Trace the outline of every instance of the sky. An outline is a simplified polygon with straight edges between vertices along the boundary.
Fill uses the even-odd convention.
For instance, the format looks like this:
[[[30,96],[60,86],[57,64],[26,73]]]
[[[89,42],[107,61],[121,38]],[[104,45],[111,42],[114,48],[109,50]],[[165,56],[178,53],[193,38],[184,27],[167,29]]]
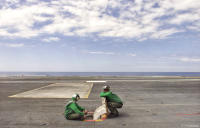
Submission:
[[[26,71],[36,72],[40,71],[45,72],[200,72],[200,0],[1,0],[0,5],[0,71]]]

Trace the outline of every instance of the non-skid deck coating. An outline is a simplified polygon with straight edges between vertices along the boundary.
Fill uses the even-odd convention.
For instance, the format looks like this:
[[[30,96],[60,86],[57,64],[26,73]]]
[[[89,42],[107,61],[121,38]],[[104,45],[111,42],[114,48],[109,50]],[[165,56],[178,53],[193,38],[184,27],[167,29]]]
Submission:
[[[27,81],[19,82],[6,80],[7,82],[0,81],[0,128],[200,128],[200,80],[184,79],[175,80],[163,78],[158,81],[154,78],[147,78],[150,80],[140,80],[138,82],[136,77],[132,82],[129,77],[129,80],[110,80],[106,79],[111,88],[112,91],[120,96],[124,103],[123,109],[119,109],[120,117],[108,119],[98,122],[70,121],[65,119],[63,114],[64,112],[65,104],[72,98],[22,98],[8,97],[8,96],[31,90],[37,88],[47,86],[53,82],[51,81],[36,80],[31,82]],[[99,95],[105,83],[94,83],[94,84],[88,99],[82,99],[77,103],[90,111],[94,111],[97,107],[101,105],[101,99]],[[65,79],[65,83],[75,83],[79,80],[73,82]],[[55,84],[60,82],[59,79]]]
[[[88,98],[89,95],[93,85],[92,83],[55,83],[42,87],[38,88],[28,91],[24,92],[14,95],[10,96],[10,97],[27,98],[71,98],[74,93],[78,93],[79,94],[81,98]]]

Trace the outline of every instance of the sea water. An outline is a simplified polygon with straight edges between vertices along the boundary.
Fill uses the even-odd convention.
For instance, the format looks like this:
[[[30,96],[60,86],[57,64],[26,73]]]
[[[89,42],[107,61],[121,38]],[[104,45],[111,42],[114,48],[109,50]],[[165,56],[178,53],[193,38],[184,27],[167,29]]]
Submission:
[[[0,72],[0,77],[5,76],[3,77],[10,76],[182,76],[187,77],[185,76],[192,77],[196,77],[200,76],[200,72]]]

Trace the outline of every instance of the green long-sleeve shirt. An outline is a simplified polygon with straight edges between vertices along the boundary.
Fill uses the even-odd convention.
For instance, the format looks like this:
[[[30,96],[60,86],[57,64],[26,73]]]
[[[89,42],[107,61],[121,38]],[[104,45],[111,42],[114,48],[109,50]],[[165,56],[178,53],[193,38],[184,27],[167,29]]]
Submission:
[[[77,104],[76,102],[71,101],[69,102],[68,103],[65,108],[65,114],[66,118],[69,114],[76,113],[77,113],[81,115],[84,115],[83,111],[86,109],[82,107]]]
[[[115,94],[110,91],[108,92],[102,92],[100,93],[100,97],[106,97],[106,100],[109,102],[113,102],[122,103],[121,99]]]

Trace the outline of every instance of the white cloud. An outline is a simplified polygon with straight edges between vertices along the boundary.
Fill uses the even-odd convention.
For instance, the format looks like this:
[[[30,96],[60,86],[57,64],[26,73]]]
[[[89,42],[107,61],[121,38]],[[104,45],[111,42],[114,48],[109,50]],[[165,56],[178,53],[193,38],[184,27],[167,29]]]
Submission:
[[[129,53],[128,55],[130,56],[134,56],[133,57],[137,55],[133,53]]]
[[[170,0],[172,1],[166,1],[166,4],[168,2],[169,4],[167,5],[171,5],[169,6],[171,7],[175,10],[183,10],[192,9],[199,8],[200,4],[199,0],[183,0],[185,1],[181,0]]]
[[[29,6],[23,5],[22,6],[15,9],[9,8],[4,8],[0,10],[0,16],[1,14],[0,21],[0,36],[19,37],[27,38],[39,35],[42,31],[34,28],[34,24],[39,22],[43,22],[49,20],[49,17],[45,17],[41,15],[44,14],[55,14],[55,9],[47,6],[43,3],[41,3],[41,4]],[[13,30],[14,28],[15,32],[9,32],[9,30]],[[2,33],[4,34],[1,34]]]
[[[182,32],[182,30],[175,29],[171,28],[173,29],[167,29],[156,32],[158,33],[153,33],[151,37],[154,38],[162,39],[165,38],[170,35],[178,32]]]
[[[187,62],[200,62],[200,58],[193,58],[183,57],[179,59],[180,61]]]
[[[10,0],[3,3],[2,8],[0,11],[0,36],[29,38],[43,34],[53,34],[57,33],[69,36],[89,36],[95,33],[98,37],[111,37],[134,38],[141,40],[152,38],[157,38],[162,39],[179,32],[185,31],[188,29],[192,31],[195,30],[199,30],[200,26],[198,23],[200,22],[200,0],[161,0],[148,0],[144,1],[140,0],[130,1],[124,2],[112,0],[94,0],[90,1],[80,0],[66,0],[38,2],[38,0],[27,0],[25,4],[21,4],[19,0]],[[188,22],[188,25],[181,26],[181,24]],[[39,27],[36,25],[41,23],[45,24]],[[47,24],[44,23],[49,21],[52,22]],[[12,9],[11,5],[16,7]]]
[[[28,2],[39,2],[39,0],[25,0]]]
[[[13,48],[17,48],[24,47],[24,44],[22,43],[0,43],[0,46],[10,47]]]
[[[194,13],[195,14],[187,13],[186,14],[182,14],[178,15],[171,20],[170,23],[175,24],[180,24],[184,22],[193,22],[197,20],[200,20],[200,14]]]
[[[200,22],[197,22],[187,27],[189,29],[193,30],[200,31]]]
[[[60,38],[56,37],[48,37],[50,38],[46,38],[42,39],[42,41],[47,42],[56,42],[60,40]]]
[[[97,54],[110,55],[115,55],[115,53],[113,52],[109,52],[97,51],[90,51],[86,53],[93,54]]]

